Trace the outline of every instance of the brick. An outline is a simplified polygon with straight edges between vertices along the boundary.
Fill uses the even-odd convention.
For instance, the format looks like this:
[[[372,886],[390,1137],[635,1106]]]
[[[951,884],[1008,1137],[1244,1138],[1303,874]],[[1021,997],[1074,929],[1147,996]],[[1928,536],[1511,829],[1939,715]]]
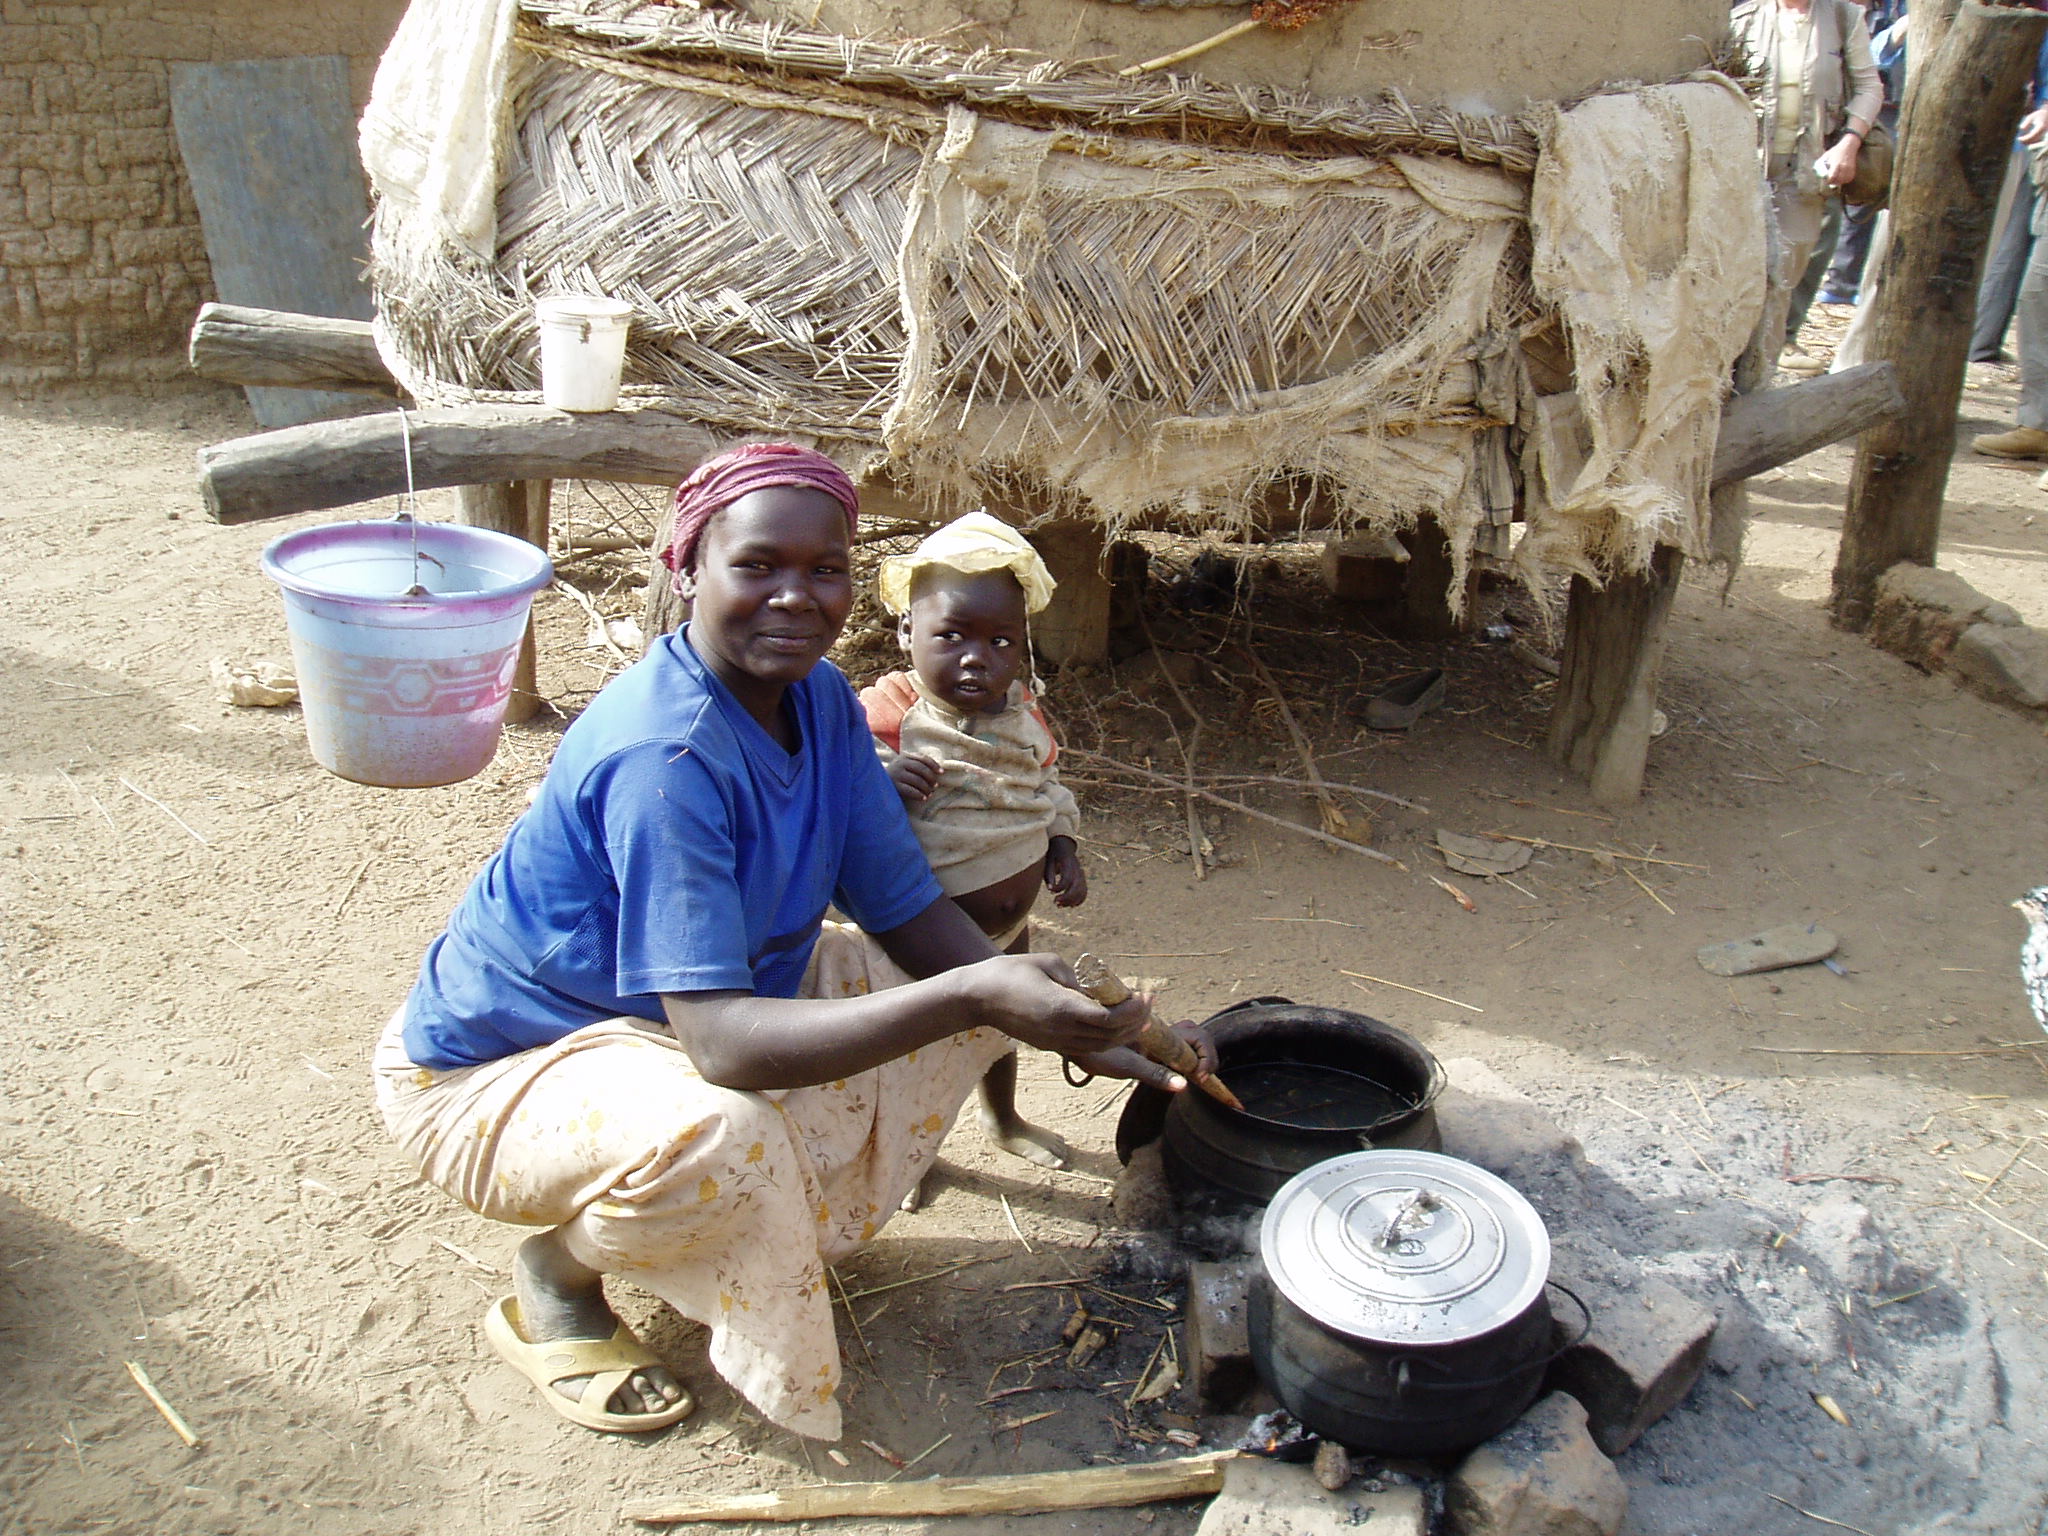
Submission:
[[[1189,1264],[1185,1334],[1190,1363],[1189,1381],[1197,1397],[1212,1411],[1229,1412],[1236,1408],[1257,1384],[1246,1331],[1250,1289],[1257,1271],[1257,1261],[1247,1259],[1220,1263],[1198,1262]]]
[[[1948,660],[1952,671],[1995,699],[2034,708],[2048,707],[2048,633],[2027,627],[1977,623],[1962,632]]]
[[[181,261],[204,259],[204,240],[198,229],[172,227],[151,229],[115,229],[110,236],[110,252],[113,263],[118,267],[155,266]]]
[[[21,133],[9,144],[7,150],[10,161],[18,165],[35,167],[52,174],[76,176],[81,168],[84,154],[84,138],[79,132],[52,132]]]
[[[1553,1394],[1541,1400],[1513,1426],[1474,1451],[1454,1470],[1446,1489],[1447,1516],[1452,1536],[1616,1536],[1626,1515],[1628,1496],[1622,1477],[1588,1434],[1584,1409],[1568,1395]]]
[[[1427,1518],[1421,1491],[1414,1486],[1397,1486],[1369,1492],[1356,1486],[1334,1493],[1318,1485],[1307,1465],[1242,1455],[1224,1464],[1224,1488],[1210,1503],[1195,1536],[1427,1536]]]
[[[1400,596],[1405,582],[1407,550],[1389,534],[1368,534],[1324,543],[1321,555],[1321,574],[1326,589],[1337,598],[1361,601],[1390,601]]]
[[[51,216],[61,224],[79,224],[95,222],[132,223],[154,218],[161,210],[163,198],[160,188],[154,184],[130,179],[93,186],[77,183],[53,186],[50,195]]]
[[[1551,1277],[1583,1298],[1591,1315],[1590,1332],[1551,1363],[1545,1387],[1571,1395],[1585,1409],[1588,1430],[1599,1449],[1610,1457],[1621,1455],[1650,1427],[1686,1397],[1701,1374],[1719,1322],[1716,1313],[1595,1240],[1574,1233],[1553,1237]],[[1556,1305],[1558,1343],[1577,1335],[1583,1321],[1567,1300]]]

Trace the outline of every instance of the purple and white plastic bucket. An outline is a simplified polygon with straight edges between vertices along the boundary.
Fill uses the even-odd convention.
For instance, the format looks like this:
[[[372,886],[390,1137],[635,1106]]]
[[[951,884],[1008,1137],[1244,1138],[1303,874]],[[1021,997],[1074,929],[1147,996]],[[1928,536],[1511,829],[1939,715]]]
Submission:
[[[459,525],[425,523],[403,518],[324,525],[284,535],[266,546],[261,564],[282,591],[311,754],[321,766],[346,779],[379,787],[429,787],[457,782],[481,772],[495,753],[533,594],[552,580],[553,565],[543,550],[511,535]]]

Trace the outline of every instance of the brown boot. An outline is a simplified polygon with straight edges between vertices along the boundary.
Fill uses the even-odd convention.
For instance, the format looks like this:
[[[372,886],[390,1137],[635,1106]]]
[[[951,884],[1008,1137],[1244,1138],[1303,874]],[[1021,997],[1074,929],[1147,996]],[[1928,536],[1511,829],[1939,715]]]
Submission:
[[[2048,458],[2048,431],[2024,426],[2018,426],[2003,433],[1975,436],[1970,444],[1974,452],[1990,456],[2012,459]]]

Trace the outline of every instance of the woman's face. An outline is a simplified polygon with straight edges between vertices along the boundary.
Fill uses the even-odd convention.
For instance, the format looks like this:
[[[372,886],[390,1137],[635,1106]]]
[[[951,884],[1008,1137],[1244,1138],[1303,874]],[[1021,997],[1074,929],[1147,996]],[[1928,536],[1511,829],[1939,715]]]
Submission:
[[[757,716],[780,705],[782,691],[808,674],[839,635],[853,601],[847,518],[838,500],[808,487],[769,487],[744,495],[714,516],[701,535],[683,592],[692,603],[689,642],[715,674]]]

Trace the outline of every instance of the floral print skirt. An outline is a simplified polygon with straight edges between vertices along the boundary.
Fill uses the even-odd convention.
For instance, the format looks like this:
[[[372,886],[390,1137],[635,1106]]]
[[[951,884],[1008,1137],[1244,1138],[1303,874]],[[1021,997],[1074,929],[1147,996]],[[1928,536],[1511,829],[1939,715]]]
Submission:
[[[586,1026],[549,1045],[473,1067],[444,1071],[420,1067],[405,1057],[400,1018],[394,1017],[377,1046],[373,1067],[378,1105],[390,1132],[427,1180],[484,1217],[526,1226],[564,1228],[569,1251],[588,1267],[629,1280],[711,1330],[710,1361],[724,1379],[776,1424],[812,1437],[838,1438],[840,1363],[824,1268],[874,1236],[924,1174],[976,1081],[1013,1043],[995,1030],[967,1030],[851,1078],[799,1089],[744,1093],[707,1084],[673,1036],[645,1019],[619,1018]],[[856,996],[909,981],[872,940],[851,925],[825,923],[801,993],[812,998]]]

